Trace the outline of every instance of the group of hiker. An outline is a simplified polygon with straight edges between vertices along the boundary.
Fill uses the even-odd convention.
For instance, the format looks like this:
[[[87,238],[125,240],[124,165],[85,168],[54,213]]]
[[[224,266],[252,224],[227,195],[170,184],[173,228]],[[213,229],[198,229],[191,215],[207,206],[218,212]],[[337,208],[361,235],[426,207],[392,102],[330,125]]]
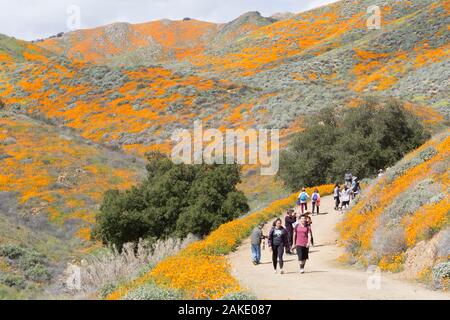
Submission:
[[[265,238],[272,253],[272,261],[274,272],[283,274],[284,261],[283,257],[285,253],[290,255],[297,254],[299,263],[300,273],[304,273],[306,262],[309,258],[309,248],[314,245],[313,235],[311,226],[312,222],[311,216],[318,215],[320,211],[320,204],[321,198],[317,188],[310,197],[305,188],[303,188],[300,193],[297,200],[297,207],[292,209],[287,210],[284,219],[284,227],[282,219],[278,218],[273,223],[269,233],[266,237],[263,233],[264,223],[260,223],[253,231],[251,237],[252,258],[253,264],[257,265],[261,263],[261,243],[265,246]],[[345,178],[345,183],[342,189],[338,183],[335,184],[333,196],[335,201],[335,210],[341,210],[350,206],[350,202],[360,191],[360,185],[357,177],[353,177],[350,173],[346,173]],[[307,211],[309,198],[311,202],[312,212]]]
[[[309,247],[314,244],[313,236],[311,227],[312,221],[309,213],[295,213],[294,209],[289,209],[286,213],[284,227],[280,218],[274,221],[268,236],[263,235],[262,231],[265,223],[260,224],[253,230],[251,238],[253,264],[257,265],[261,262],[261,243],[264,239],[268,239],[268,245],[272,253],[272,261],[275,274],[278,266],[281,274],[283,274],[284,261],[283,259],[284,253],[293,255],[294,249],[298,257],[300,269],[300,273],[304,273],[305,264],[309,257]]]
[[[361,190],[360,183],[357,177],[353,176],[348,170],[345,176],[345,183],[342,189],[337,182],[334,188],[333,195],[334,200],[335,204],[334,210],[339,210],[348,209],[350,206],[350,202],[359,194]]]

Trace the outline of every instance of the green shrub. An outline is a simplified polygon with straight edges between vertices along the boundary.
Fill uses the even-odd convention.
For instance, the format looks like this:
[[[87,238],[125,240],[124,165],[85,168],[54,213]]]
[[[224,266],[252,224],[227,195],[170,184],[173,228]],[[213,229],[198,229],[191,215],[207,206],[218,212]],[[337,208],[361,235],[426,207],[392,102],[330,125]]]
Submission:
[[[433,267],[432,271],[433,281],[436,288],[441,289],[446,289],[444,288],[443,287],[443,280],[447,280],[447,287],[450,277],[450,263],[448,260],[447,262],[443,262],[438,264]]]
[[[253,294],[246,292],[235,292],[222,297],[220,300],[257,300],[256,296],[253,295]]]
[[[19,276],[20,275],[6,274],[0,274],[0,283],[5,285],[11,287],[18,289],[23,289],[26,287],[26,283],[23,277]]]
[[[107,283],[100,288],[99,293],[101,299],[104,299],[109,295],[116,290],[117,286],[116,284],[112,283]]]
[[[34,264],[36,265],[32,265],[26,269],[25,270],[25,274],[27,278],[33,281],[42,282],[50,281],[51,275],[47,268],[44,266],[40,264]]]
[[[0,246],[0,255],[9,259],[11,264],[17,267],[22,271],[26,278],[32,281],[37,281],[41,282],[45,281],[49,281],[51,277],[50,273],[46,266],[47,260],[45,256],[35,251],[13,245],[6,245]]]
[[[379,169],[391,166],[408,152],[416,148],[429,138],[429,133],[425,131],[418,118],[404,108],[399,101],[391,99],[386,101],[381,101],[373,99],[367,99],[358,107],[340,111],[330,108],[322,110],[320,114],[310,117],[306,122],[306,127],[304,131],[294,136],[286,151],[281,153],[279,175],[292,190],[297,190],[303,186],[310,186],[341,181],[344,173],[348,170],[360,178],[373,176]]]
[[[8,245],[4,245],[0,246],[0,256],[6,257],[7,258],[13,260],[20,258],[24,253],[26,251],[22,248],[14,245],[6,244]]]
[[[179,291],[159,287],[153,282],[149,282],[135,290],[130,292],[125,296],[123,300],[179,300],[183,299],[183,294]]]
[[[386,172],[387,179],[389,183],[404,173],[412,168],[417,166],[420,164],[429,160],[439,152],[432,146],[430,146],[420,152],[419,155],[410,159],[401,161]]]
[[[205,235],[222,224],[236,218],[249,209],[246,198],[242,192],[237,190],[236,186],[240,181],[240,168],[236,165],[196,165],[174,164],[169,158],[159,153],[148,154],[147,177],[142,183],[126,191],[111,190],[106,192],[97,219],[96,228],[93,233],[93,237],[121,249],[123,244],[132,242],[136,243],[141,239],[166,239],[170,237],[183,238],[190,234]]]

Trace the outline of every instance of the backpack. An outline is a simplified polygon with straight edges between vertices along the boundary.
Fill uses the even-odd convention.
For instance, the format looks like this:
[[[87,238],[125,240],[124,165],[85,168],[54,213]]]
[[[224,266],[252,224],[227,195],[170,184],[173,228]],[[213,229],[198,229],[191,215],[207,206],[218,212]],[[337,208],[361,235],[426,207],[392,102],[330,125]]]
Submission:
[[[312,197],[312,199],[315,203],[318,199],[318,194],[316,193],[314,193]]]
[[[300,196],[300,200],[303,201],[307,201],[307,197],[306,193],[303,192]]]

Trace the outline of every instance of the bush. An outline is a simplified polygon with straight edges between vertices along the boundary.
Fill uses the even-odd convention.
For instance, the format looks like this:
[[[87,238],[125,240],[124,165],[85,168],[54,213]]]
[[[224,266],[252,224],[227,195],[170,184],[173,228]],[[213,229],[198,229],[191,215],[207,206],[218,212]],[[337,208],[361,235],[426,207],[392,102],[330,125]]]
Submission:
[[[438,264],[433,267],[432,272],[433,280],[434,284],[437,289],[446,289],[444,283],[448,288],[450,276],[450,263],[448,260],[447,262],[443,262]]]
[[[392,165],[410,151],[422,144],[429,136],[416,116],[408,111],[396,100],[391,99],[384,102],[373,99],[366,99],[363,104],[358,107],[340,111],[329,108],[322,110],[320,114],[308,119],[305,131],[298,134],[293,138],[287,150],[281,153],[279,175],[291,189],[296,190],[305,185],[309,186],[340,181],[347,169],[360,178],[369,177],[375,174],[378,169],[387,167]]]
[[[226,295],[219,300],[257,300],[256,296],[253,295],[253,294],[245,292],[237,292],[233,293]]]
[[[448,229],[443,230],[437,246],[437,251],[438,257],[446,257],[450,256],[450,228],[446,228]]]
[[[170,289],[162,288],[158,286],[153,282],[148,282],[148,283],[129,293],[122,300],[180,300],[183,298],[183,294],[179,291]]]
[[[0,274],[0,283],[5,285],[11,287],[19,289],[23,289],[26,287],[26,283],[22,276],[18,276],[20,275],[4,274]]]
[[[116,284],[112,283],[107,283],[100,288],[99,293],[101,299],[104,299],[109,295],[116,290],[117,286]]]
[[[159,262],[168,256],[173,255],[177,253],[188,245],[198,239],[190,235],[183,240],[175,239],[160,240],[152,244],[140,241],[137,246],[132,243],[125,244],[121,252],[119,252],[113,248],[104,248],[100,251],[85,257],[79,266],[81,273],[82,285],[78,292],[72,290],[71,293],[75,295],[82,293],[87,296],[94,292],[98,292],[99,296],[104,298],[114,291],[119,283],[131,280],[136,277],[140,277],[144,273],[148,272]],[[73,266],[70,265],[64,273],[68,276],[72,271]]]
[[[105,195],[97,219],[97,225],[93,235],[106,243],[121,249],[124,243],[132,242],[136,243],[141,239],[166,239],[170,237],[184,238],[191,233],[203,236],[224,223],[237,217],[249,209],[245,195],[236,189],[236,185],[240,182],[240,168],[236,165],[195,165],[175,164],[166,156],[159,153],[148,154],[147,177],[142,183],[126,191],[110,190]]]
[[[377,254],[378,257],[381,257],[385,255],[394,255],[403,252],[407,247],[405,236],[405,232],[402,226],[396,225],[391,227],[385,226],[377,228],[377,231],[374,235],[372,241],[372,245]]]
[[[389,183],[400,176],[407,171],[412,168],[420,164],[429,160],[434,156],[438,154],[438,151],[433,146],[429,146],[420,152],[418,156],[405,160],[401,161],[391,168],[386,172],[387,180]]]
[[[25,251],[23,248],[15,246],[16,245],[11,245],[7,244],[9,245],[4,245],[0,247],[0,256],[6,257],[7,258],[13,260],[20,258],[24,253]]]
[[[27,278],[33,281],[42,282],[50,281],[51,275],[47,268],[44,266],[40,264],[35,264],[25,269],[25,274]]]
[[[4,245],[0,247],[0,255],[9,259],[11,264],[19,267],[19,268],[24,274],[26,278],[32,281],[37,281],[41,282],[50,280],[51,275],[46,266],[47,264],[47,260],[45,256],[35,251],[13,245]]]
[[[0,110],[4,109],[5,107],[6,109],[6,105],[5,103],[1,98],[0,100]]]

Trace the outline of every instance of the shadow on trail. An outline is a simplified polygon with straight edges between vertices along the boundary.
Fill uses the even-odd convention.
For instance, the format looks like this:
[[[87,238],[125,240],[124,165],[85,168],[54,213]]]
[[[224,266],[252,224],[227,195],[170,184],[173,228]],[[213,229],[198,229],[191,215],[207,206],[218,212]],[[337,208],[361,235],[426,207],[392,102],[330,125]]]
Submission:
[[[327,273],[330,271],[313,270],[315,271],[305,271],[304,275],[305,274],[316,273]],[[284,272],[284,274],[299,274],[300,276],[300,272],[298,271],[291,271],[289,272]]]

